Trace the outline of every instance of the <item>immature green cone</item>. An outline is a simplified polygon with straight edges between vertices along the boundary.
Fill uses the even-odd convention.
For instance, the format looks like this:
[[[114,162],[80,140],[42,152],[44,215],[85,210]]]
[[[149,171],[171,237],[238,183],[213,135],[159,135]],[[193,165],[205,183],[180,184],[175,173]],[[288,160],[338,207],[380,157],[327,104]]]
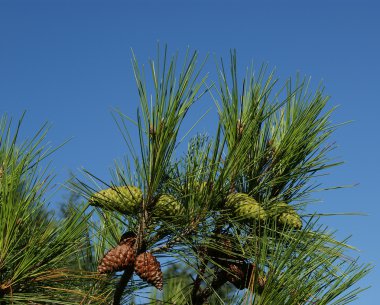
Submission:
[[[292,211],[294,212],[293,208],[288,204],[285,202],[277,202],[270,208],[269,213],[270,217],[274,217],[276,218],[283,213]]]
[[[235,213],[238,218],[238,219],[245,220],[251,220],[264,221],[267,217],[266,211],[256,202],[257,203],[249,203],[243,202],[236,208]]]
[[[159,197],[153,210],[153,215],[157,217],[163,218],[168,217],[173,217],[181,214],[182,208],[181,204],[178,202],[174,196],[164,194]]]
[[[234,193],[229,195],[228,194],[225,206],[232,210],[239,220],[252,220],[263,221],[268,217],[266,212],[255,199],[244,193]]]
[[[300,217],[296,212],[292,213],[284,212],[286,213],[282,213],[278,218],[279,223],[287,227],[289,227],[298,230],[302,228],[302,221]]]
[[[143,199],[143,195],[141,190],[134,186],[120,186],[118,187],[113,187],[99,192],[95,194],[91,197],[89,201],[90,205],[97,206],[109,210],[115,210],[121,213],[126,214],[130,214],[136,211],[141,204]]]
[[[98,273],[111,273],[124,270],[129,266],[133,264],[135,260],[135,254],[134,249],[132,243],[125,243],[118,245],[112,249],[107,252],[102,259],[98,267]]]
[[[156,258],[152,254],[148,252],[144,252],[137,256],[135,262],[134,269],[137,275],[143,280],[156,287],[157,289],[162,290],[163,286],[163,277],[161,269],[160,264]]]
[[[247,194],[243,193],[233,193],[229,195],[228,194],[227,199],[225,205],[227,208],[232,209],[236,209],[238,205],[243,202],[256,203],[257,203],[254,199]]]
[[[300,217],[297,213],[291,206],[284,202],[278,202],[271,210],[271,216],[276,218],[280,224],[286,227],[298,230],[302,228],[302,221]]]

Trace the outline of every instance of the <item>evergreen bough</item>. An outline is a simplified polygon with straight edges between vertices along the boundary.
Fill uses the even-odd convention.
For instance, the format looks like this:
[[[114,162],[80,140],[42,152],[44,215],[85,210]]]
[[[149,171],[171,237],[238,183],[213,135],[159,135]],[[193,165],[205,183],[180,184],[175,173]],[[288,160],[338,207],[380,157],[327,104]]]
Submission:
[[[123,163],[115,163],[112,182],[106,182],[87,171],[83,172],[93,184],[78,178],[72,180],[69,186],[84,198],[84,203],[70,202],[62,220],[47,216],[44,198],[48,179],[37,169],[47,152],[40,145],[45,136],[44,127],[33,140],[20,145],[11,136],[6,118],[2,120],[0,143],[0,227],[3,234],[0,241],[0,304],[20,304],[27,301],[42,304],[163,304],[253,304],[257,305],[346,304],[354,300],[362,289],[356,285],[371,269],[371,265],[360,265],[356,259],[347,259],[347,251],[353,249],[345,241],[338,241],[316,217],[309,217],[305,211],[315,187],[313,179],[327,168],[338,165],[328,158],[333,146],[326,143],[336,127],[331,122],[332,110],[325,109],[328,99],[321,86],[312,92],[306,79],[288,80],[278,92],[274,74],[263,65],[256,74],[251,66],[243,79],[238,75],[236,53],[231,51],[230,73],[226,72],[224,62],[217,63],[218,83],[208,87],[207,77],[201,75],[205,61],[198,67],[198,53],[187,52],[181,70],[177,72],[177,55],[168,60],[166,47],[163,57],[159,53],[156,61],[150,61],[152,92],[148,91],[146,80],[134,54],[132,61],[140,102],[136,118],[132,118],[119,111],[114,116],[128,148],[128,155]],[[183,149],[184,136],[194,132],[193,127],[185,132],[181,128],[188,113],[198,100],[211,96],[218,111],[218,124],[213,136],[196,134],[189,141],[187,151]],[[136,127],[137,139],[130,132],[130,124]],[[186,270],[179,274],[174,266]],[[163,290],[159,294],[153,286]],[[154,290],[147,294],[147,287]]]

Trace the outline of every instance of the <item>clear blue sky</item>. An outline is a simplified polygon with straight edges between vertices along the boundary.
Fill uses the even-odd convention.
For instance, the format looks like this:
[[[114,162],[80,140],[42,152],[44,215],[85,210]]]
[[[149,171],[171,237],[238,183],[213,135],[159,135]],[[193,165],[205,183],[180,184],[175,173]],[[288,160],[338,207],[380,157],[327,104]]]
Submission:
[[[327,94],[331,95],[330,106],[341,105],[334,115],[334,122],[355,121],[338,130],[334,136],[339,146],[334,155],[346,164],[332,170],[330,176],[323,180],[327,185],[360,183],[356,188],[316,194],[324,203],[317,207],[324,212],[362,211],[370,215],[365,217],[334,217],[325,220],[334,228],[339,229],[339,236],[353,235],[351,242],[361,250],[362,261],[379,263],[379,240],[377,232],[379,223],[379,198],[380,166],[376,158],[379,150],[378,119],[380,111],[378,90],[380,85],[380,5],[375,1],[266,1],[265,5],[257,1],[67,1],[0,0],[0,114],[6,113],[17,120],[25,109],[27,113],[23,128],[23,136],[31,136],[46,120],[53,125],[48,137],[54,146],[72,137],[72,140],[54,155],[52,167],[57,174],[56,183],[63,183],[71,171],[76,171],[82,166],[99,176],[107,178],[114,159],[122,157],[127,151],[111,115],[112,108],[119,108],[127,114],[134,115],[137,105],[137,95],[130,62],[132,47],[140,62],[145,64],[148,58],[156,56],[156,41],[168,44],[171,54],[178,50],[182,55],[188,47],[199,50],[201,58],[208,53],[227,59],[231,48],[237,48],[240,72],[253,60],[258,65],[264,62],[277,69],[277,75],[283,80],[297,72],[311,76],[314,85],[323,79]],[[362,285],[374,285],[355,304],[379,304],[380,274],[377,267]],[[205,70],[214,70],[212,57]],[[205,98],[205,109],[212,105],[211,99]],[[200,125],[201,130],[207,130],[207,122]]]

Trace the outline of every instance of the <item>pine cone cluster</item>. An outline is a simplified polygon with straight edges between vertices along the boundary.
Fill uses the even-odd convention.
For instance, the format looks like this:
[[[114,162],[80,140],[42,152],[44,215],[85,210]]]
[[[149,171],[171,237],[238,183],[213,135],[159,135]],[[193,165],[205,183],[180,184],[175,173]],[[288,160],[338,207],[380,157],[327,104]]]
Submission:
[[[115,210],[121,213],[126,214],[130,214],[136,211],[141,204],[143,199],[143,195],[141,190],[134,186],[120,186],[118,187],[114,187],[100,191],[92,196],[89,201],[90,205],[100,207],[104,209],[111,210]]]
[[[228,196],[225,204],[226,208],[230,209],[238,220],[246,220],[264,221],[271,218],[277,221],[281,225],[287,228],[292,229],[298,230],[302,228],[302,222],[301,218],[297,213],[291,206],[284,202],[279,202],[275,204],[272,208],[267,211],[253,198],[247,194],[243,193],[233,193]]]
[[[163,277],[160,264],[154,255],[148,252],[141,253],[136,258],[134,246],[136,239],[136,235],[132,232],[128,232],[123,234],[118,245],[114,248],[108,251],[101,260],[98,267],[98,273],[111,273],[121,271],[133,266],[136,273],[141,279],[156,287],[158,289],[162,290],[163,286]]]

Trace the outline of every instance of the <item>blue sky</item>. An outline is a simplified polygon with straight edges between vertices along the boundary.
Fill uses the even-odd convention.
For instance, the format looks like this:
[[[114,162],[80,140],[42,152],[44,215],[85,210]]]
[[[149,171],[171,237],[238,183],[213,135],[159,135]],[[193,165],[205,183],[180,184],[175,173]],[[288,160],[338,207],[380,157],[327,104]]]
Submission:
[[[333,217],[325,220],[331,227],[339,229],[339,236],[353,235],[351,242],[361,250],[362,262],[380,262],[378,239],[379,203],[378,188],[380,169],[376,156],[379,150],[377,121],[380,110],[378,92],[380,81],[380,5],[375,1],[307,1],[268,1],[264,4],[257,1],[46,1],[0,1],[0,114],[6,113],[15,119],[19,118],[23,111],[27,111],[21,135],[29,138],[46,120],[52,125],[48,138],[52,145],[58,145],[68,139],[72,139],[52,157],[52,167],[57,175],[55,183],[63,183],[70,172],[82,167],[107,180],[109,167],[127,152],[111,115],[112,109],[117,108],[130,115],[135,115],[138,100],[130,60],[132,47],[141,64],[156,56],[157,41],[168,44],[170,54],[184,54],[187,47],[200,52],[200,58],[211,55],[205,70],[215,74],[213,55],[228,60],[230,48],[237,48],[239,70],[243,71],[252,61],[258,66],[263,62],[276,69],[276,75],[283,81],[297,73],[311,77],[314,86],[322,80],[331,99],[329,106],[340,105],[333,118],[335,123],[354,121],[336,131],[333,139],[339,146],[333,155],[346,164],[330,171],[330,176],[322,181],[328,185],[360,184],[354,188],[315,194],[324,202],[317,207],[322,212],[360,211],[369,214],[364,217]],[[377,304],[380,274],[376,268],[361,285],[373,285],[354,304]],[[206,131],[210,121],[205,120],[199,126],[200,131]],[[203,110],[212,107],[211,99],[206,97]],[[60,192],[53,199],[60,200]]]

